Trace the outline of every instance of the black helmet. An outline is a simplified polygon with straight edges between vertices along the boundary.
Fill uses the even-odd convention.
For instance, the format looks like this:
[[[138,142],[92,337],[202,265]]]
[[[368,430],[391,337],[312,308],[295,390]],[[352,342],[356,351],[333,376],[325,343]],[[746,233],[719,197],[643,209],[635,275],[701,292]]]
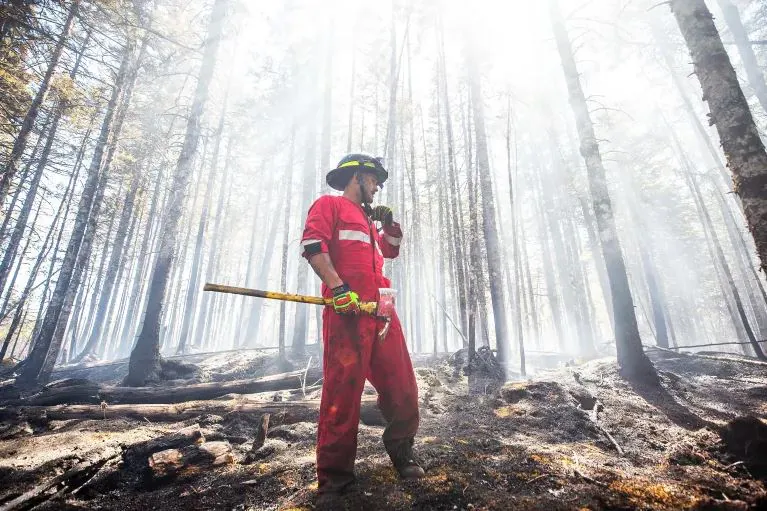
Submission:
[[[332,188],[342,192],[355,172],[370,172],[375,174],[381,187],[388,177],[388,173],[383,166],[379,158],[375,158],[364,154],[349,154],[340,160],[336,168],[332,170],[327,174],[326,179],[327,184]]]

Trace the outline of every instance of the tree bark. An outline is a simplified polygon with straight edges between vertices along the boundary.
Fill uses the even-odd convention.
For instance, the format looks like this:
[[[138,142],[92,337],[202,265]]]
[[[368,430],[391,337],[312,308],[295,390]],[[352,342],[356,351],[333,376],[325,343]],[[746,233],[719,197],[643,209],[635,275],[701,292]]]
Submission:
[[[755,241],[763,270],[767,272],[767,154],[732,65],[723,45],[710,13],[703,0],[671,0],[669,4],[692,56],[695,73],[700,81],[704,95],[710,110],[710,123],[717,128],[734,182],[734,190],[741,199],[748,224]]]
[[[200,135],[200,124],[207,100],[209,86],[212,79],[219,45],[222,33],[228,0],[216,0],[211,13],[200,72],[188,121],[184,141],[171,187],[169,202],[165,213],[159,241],[158,253],[149,287],[146,310],[138,339],[131,353],[128,374],[125,381],[127,385],[138,386],[150,381],[158,381],[160,373],[160,328],[162,313],[165,302],[168,279],[173,261],[179,223],[184,209],[184,201],[190,179],[192,166]]]
[[[640,377],[654,375],[654,369],[643,350],[636,320],[633,300],[629,286],[624,260],[618,237],[602,159],[571,46],[557,0],[548,0],[556,42],[560,55],[572,107],[581,144],[580,151],[586,164],[590,192],[592,197],[602,250],[606,264],[614,310],[616,343],[618,362],[621,368],[627,375]]]

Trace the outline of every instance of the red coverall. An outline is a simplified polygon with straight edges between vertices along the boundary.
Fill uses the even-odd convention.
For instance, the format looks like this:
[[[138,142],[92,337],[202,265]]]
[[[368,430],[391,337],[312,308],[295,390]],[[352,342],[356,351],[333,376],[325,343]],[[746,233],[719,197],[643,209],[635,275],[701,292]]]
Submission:
[[[325,307],[323,314],[324,373],[317,439],[317,467],[319,491],[331,491],[353,481],[361,398],[366,378],[377,390],[379,407],[388,424],[383,434],[384,445],[391,455],[402,441],[412,441],[419,425],[418,390],[410,358],[399,319],[394,314],[386,339],[377,340],[377,333],[384,323],[370,315],[347,316],[336,314],[331,307]],[[310,207],[302,239],[302,246],[319,243],[330,258],[340,278],[359,294],[360,301],[378,301],[378,288],[390,287],[390,281],[382,275],[383,258],[397,258],[402,233],[398,223],[384,228],[383,237],[379,234],[361,207],[343,196],[322,196]],[[322,296],[332,298],[332,291],[323,283]]]

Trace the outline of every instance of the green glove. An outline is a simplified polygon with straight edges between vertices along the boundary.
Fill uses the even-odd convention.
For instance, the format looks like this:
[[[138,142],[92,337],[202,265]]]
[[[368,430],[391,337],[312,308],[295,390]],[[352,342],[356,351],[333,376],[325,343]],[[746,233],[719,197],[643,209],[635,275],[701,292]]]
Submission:
[[[337,314],[350,315],[355,315],[360,312],[359,303],[359,297],[357,293],[353,292],[347,284],[342,285],[332,289],[333,295],[333,304],[334,310]]]
[[[391,209],[387,206],[383,205],[379,205],[372,209],[371,219],[375,221],[380,221],[383,225],[390,226],[393,222],[393,213]]]

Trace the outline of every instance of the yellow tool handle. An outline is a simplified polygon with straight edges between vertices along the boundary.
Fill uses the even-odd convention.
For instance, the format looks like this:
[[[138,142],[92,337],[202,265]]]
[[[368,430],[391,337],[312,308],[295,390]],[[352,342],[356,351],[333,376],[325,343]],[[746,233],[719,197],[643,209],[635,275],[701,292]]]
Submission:
[[[268,291],[209,283],[205,283],[203,290],[224,293],[234,294],[272,299],[302,303],[321,305],[332,305],[332,299],[326,299],[322,297],[300,295]],[[362,312],[369,314],[375,314],[377,309],[377,302],[361,302],[359,305]]]

